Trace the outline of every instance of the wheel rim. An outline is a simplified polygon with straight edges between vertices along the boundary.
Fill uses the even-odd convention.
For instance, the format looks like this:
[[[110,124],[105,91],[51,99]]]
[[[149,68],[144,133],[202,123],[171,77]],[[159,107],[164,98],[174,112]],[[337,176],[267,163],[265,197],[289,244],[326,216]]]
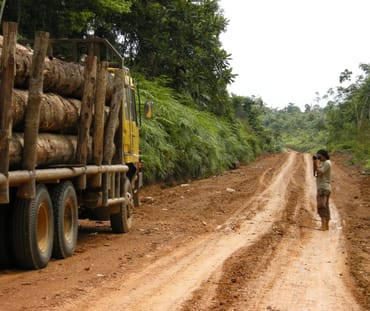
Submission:
[[[72,243],[73,237],[73,233],[74,213],[74,207],[73,203],[71,199],[68,199],[65,204],[64,215],[64,236],[65,240],[69,243]]]
[[[39,206],[37,222],[37,240],[38,246],[41,252],[45,252],[48,248],[49,243],[49,239],[48,239],[50,227],[48,213],[48,207],[47,203],[43,202],[39,205]]]

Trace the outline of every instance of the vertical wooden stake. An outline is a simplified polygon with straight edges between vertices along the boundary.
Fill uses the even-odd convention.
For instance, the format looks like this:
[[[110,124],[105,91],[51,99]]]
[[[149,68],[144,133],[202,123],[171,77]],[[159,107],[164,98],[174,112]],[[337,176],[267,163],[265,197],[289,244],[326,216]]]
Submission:
[[[17,31],[17,24],[5,22],[3,25],[3,46],[1,58],[1,69],[0,77],[1,81],[0,86],[0,159],[0,173],[8,177],[9,161],[9,143],[11,138],[12,126],[12,112],[11,108],[15,73],[15,55]],[[0,187],[0,203],[9,203],[9,194],[8,181]]]
[[[29,88],[29,94],[28,103],[26,109],[25,123],[24,140],[24,149],[22,163],[22,168],[26,170],[34,171],[37,164],[37,141],[39,126],[41,103],[43,96],[43,83],[44,77],[43,73],[44,67],[44,63],[48,46],[49,32],[36,32],[30,77]],[[35,179],[30,181],[30,182],[19,187],[17,195],[22,198],[34,198],[36,193]]]
[[[115,71],[114,87],[114,91],[110,106],[110,111],[108,117],[107,123],[105,127],[104,139],[103,158],[103,164],[111,164],[113,156],[114,150],[114,138],[117,127],[117,122],[119,121],[120,111],[122,107],[123,98],[124,82],[124,71],[121,69]],[[108,179],[107,174],[103,174],[102,179],[102,200],[103,206],[107,206],[108,196]],[[119,134],[122,135],[122,133]]]
[[[94,118],[93,141],[93,161],[95,165],[101,165],[103,158],[103,149],[104,127],[104,112],[106,91],[107,79],[107,74],[108,62],[100,62],[98,66],[97,75],[97,81],[95,94],[94,111]],[[101,187],[101,174],[96,174],[90,178],[89,183],[89,187],[97,189]]]
[[[104,164],[111,164],[113,156],[114,150],[114,137],[117,127],[119,120],[119,114],[121,109],[123,98],[124,83],[123,79],[124,77],[124,73],[122,69],[120,69],[115,72],[114,91],[110,107],[110,110],[105,130],[104,140],[103,161]]]
[[[94,106],[95,86],[96,79],[97,57],[90,55],[87,58],[84,75],[84,91],[81,106],[80,119],[78,131],[77,141],[76,158],[76,162],[80,164],[86,165],[88,158],[88,148],[90,137],[90,129],[91,125]],[[82,175],[78,180],[78,189],[86,189],[86,175]]]

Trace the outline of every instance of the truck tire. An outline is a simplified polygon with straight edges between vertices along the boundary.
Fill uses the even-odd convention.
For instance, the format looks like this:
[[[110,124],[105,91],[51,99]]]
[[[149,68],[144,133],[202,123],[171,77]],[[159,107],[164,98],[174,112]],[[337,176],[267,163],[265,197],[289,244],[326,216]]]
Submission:
[[[47,189],[45,185],[39,184],[36,188],[36,197],[33,199],[25,199],[17,198],[14,206],[12,228],[12,246],[14,259],[18,267],[26,269],[40,269],[46,267],[51,257],[53,244],[54,227],[52,203]]]
[[[0,207],[0,268],[9,268],[11,265],[11,236],[10,232],[11,228],[10,226],[11,214],[10,215],[11,210],[9,205],[3,205],[1,206]]]
[[[78,206],[76,193],[73,185],[70,181],[66,181],[52,188],[50,192],[53,205],[54,221],[54,241],[52,254],[54,258],[62,259],[73,255],[77,244],[78,228]]]
[[[132,188],[130,181],[127,178],[125,181],[124,190],[126,202],[125,204],[121,204],[119,211],[119,213],[111,214],[110,219],[112,231],[115,233],[126,233],[130,231],[132,224],[133,213],[134,207],[134,200]]]

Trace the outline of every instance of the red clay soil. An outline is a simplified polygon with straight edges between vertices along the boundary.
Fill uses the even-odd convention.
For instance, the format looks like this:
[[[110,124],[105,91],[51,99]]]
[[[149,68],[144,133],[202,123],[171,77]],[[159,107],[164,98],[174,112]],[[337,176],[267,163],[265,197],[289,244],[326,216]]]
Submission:
[[[370,303],[370,248],[369,244],[370,204],[370,176],[347,164],[348,158],[339,155],[333,157],[333,192],[331,200],[332,219],[329,231],[319,231],[320,222],[315,210],[315,181],[313,176],[310,155],[291,152],[285,154],[264,156],[252,163],[207,179],[190,181],[186,184],[170,187],[158,184],[145,187],[142,193],[142,205],[135,210],[134,226],[130,233],[123,235],[112,234],[108,222],[80,221],[79,239],[76,252],[72,257],[62,260],[52,260],[45,269],[34,271],[12,269],[0,270],[0,311],[30,310],[195,310],[368,310]]]

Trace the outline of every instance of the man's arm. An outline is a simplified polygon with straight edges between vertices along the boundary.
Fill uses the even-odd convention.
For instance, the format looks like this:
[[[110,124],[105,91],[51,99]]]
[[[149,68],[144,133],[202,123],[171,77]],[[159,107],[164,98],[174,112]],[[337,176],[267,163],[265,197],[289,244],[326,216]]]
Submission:
[[[317,177],[319,172],[318,163],[319,160],[318,159],[314,159],[313,162],[313,166],[314,176]]]
[[[328,170],[329,166],[329,165],[326,161],[320,166],[322,167],[318,167],[317,170],[317,176],[321,176],[325,174],[324,173]]]

